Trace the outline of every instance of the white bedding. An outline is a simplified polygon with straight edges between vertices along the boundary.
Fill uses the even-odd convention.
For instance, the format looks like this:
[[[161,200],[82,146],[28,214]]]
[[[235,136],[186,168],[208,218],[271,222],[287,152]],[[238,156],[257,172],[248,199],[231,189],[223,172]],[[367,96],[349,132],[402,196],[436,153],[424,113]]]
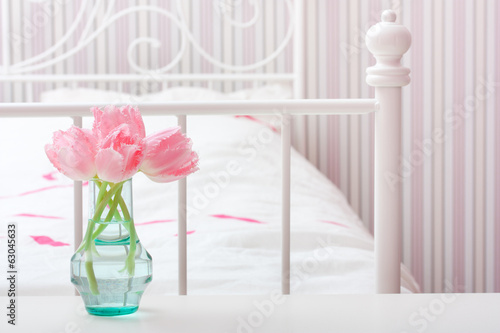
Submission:
[[[211,116],[188,117],[188,132],[200,157],[200,171],[188,177],[188,293],[195,294],[263,294],[280,289],[280,214],[280,145],[279,134],[260,123],[246,118]],[[67,119],[1,119],[0,124],[1,137],[10,139],[1,141],[0,187],[1,220],[18,222],[19,260],[19,290],[21,295],[71,295],[74,289],[69,280],[69,261],[73,251],[72,182],[54,170],[42,150],[54,131],[67,128],[71,121]],[[374,263],[373,240],[338,189],[300,155],[292,150],[292,293],[374,293]],[[155,294],[175,294],[177,290],[177,242],[176,205],[177,183],[157,184],[138,173],[134,178],[134,214],[139,237],[153,258],[153,281],[145,292]],[[176,123],[174,117],[145,117],[147,134]],[[418,292],[418,287],[404,266],[402,273],[402,292]],[[7,226],[5,222],[0,231],[0,240],[4,243]],[[90,117],[83,126],[90,127]]]

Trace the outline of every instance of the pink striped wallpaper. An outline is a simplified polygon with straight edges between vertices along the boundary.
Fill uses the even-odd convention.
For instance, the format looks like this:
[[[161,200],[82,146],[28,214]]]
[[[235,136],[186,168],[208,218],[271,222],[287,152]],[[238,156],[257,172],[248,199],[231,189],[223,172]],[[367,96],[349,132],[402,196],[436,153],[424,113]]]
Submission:
[[[426,292],[500,292],[500,138],[500,99],[500,2],[493,0],[420,0],[408,1],[386,0],[306,0],[304,9],[305,27],[305,93],[308,98],[349,98],[373,96],[373,90],[365,84],[365,68],[375,62],[364,46],[364,35],[370,26],[378,21],[382,9],[393,8],[413,35],[413,46],[403,60],[411,70],[412,84],[403,90],[403,141],[401,181],[403,188],[403,260]],[[306,118],[298,117],[294,145],[341,189],[369,229],[373,230],[373,116],[335,117],[316,116]],[[232,30],[220,17],[222,9],[228,11],[234,20],[246,22],[252,19],[255,11],[249,0],[192,0],[181,2],[193,36],[208,53],[226,63],[241,64],[253,63],[271,53],[284,37],[289,20],[284,0],[257,1],[262,15],[253,28]],[[175,24],[157,15],[134,14],[119,20],[88,47],[63,63],[37,71],[41,73],[126,73],[130,71],[125,51],[131,41],[140,36],[153,36],[164,43],[158,51],[144,47],[136,49],[134,55],[138,65],[159,69],[174,58],[181,43]],[[44,1],[12,1],[10,30],[25,38],[12,49],[11,61],[16,62],[41,52],[61,38],[72,23],[83,1],[48,0]],[[224,71],[213,65],[190,48],[172,73],[219,73]],[[58,84],[35,83],[33,96],[24,92],[19,84],[3,84],[0,90],[0,101],[34,101],[42,90],[56,88]],[[276,59],[258,71],[288,72],[292,70],[292,45]],[[131,5],[153,5],[168,10],[175,10],[175,1],[145,0],[116,1],[115,12]],[[251,87],[251,83],[214,83],[213,88],[225,91]],[[124,83],[123,89],[129,91],[158,90],[162,87]],[[104,0],[89,31],[96,28],[112,0]],[[69,41],[56,55],[73,47],[79,42],[77,38]],[[86,22],[77,25],[76,37],[86,30]],[[99,84],[102,89],[120,89],[118,84]],[[85,15],[90,15],[95,1],[89,1]],[[116,48],[121,52],[107,52]]]
[[[494,202],[493,207],[496,209],[492,215],[487,214],[487,217],[493,218],[495,222],[492,228],[488,228],[488,234],[493,236],[493,241],[494,245],[492,247],[495,254],[494,269],[488,270],[495,278],[493,287],[496,292],[500,292],[500,177],[499,173],[500,167],[500,117],[497,111],[495,113],[495,117],[491,116],[487,118],[491,123],[495,122],[494,128],[493,125],[490,132],[496,133],[492,136],[496,144],[491,145],[494,158],[489,158],[490,164],[494,164],[493,171],[493,179],[490,179],[490,183],[494,184],[493,190],[491,192],[494,196]],[[494,39],[496,48],[494,51],[496,61],[494,70],[489,73],[494,73],[494,81],[498,84],[500,81],[500,46],[498,32],[500,32],[500,20],[496,19],[495,23],[496,39]],[[495,93],[495,102],[493,110],[500,110],[500,98],[499,93]],[[496,3],[496,9],[492,10],[496,18],[500,17],[500,4]],[[490,47],[493,51],[492,44]],[[487,247],[488,251],[491,247]]]
[[[464,146],[465,126],[458,126],[453,133],[453,139],[454,143],[453,148],[453,200],[454,204],[453,217],[454,226],[453,233],[453,250],[454,254],[453,261],[453,276],[455,277],[454,288],[461,288],[465,287],[464,270],[465,257],[464,252],[465,248],[464,229],[465,210],[464,193],[465,183],[464,156],[465,144]],[[465,22],[465,5],[463,1],[455,3],[453,11],[454,18],[453,23],[453,41],[454,45],[453,70],[454,75],[453,84],[453,111],[456,113],[460,112],[460,108],[465,96],[465,71],[462,70],[465,63],[465,27],[463,23]]]
[[[316,17],[326,16],[328,37],[321,36],[319,32],[324,26],[315,26],[306,37],[316,39],[316,45],[326,44],[331,63],[309,65],[308,80],[317,80],[318,91],[308,93],[308,98],[367,97],[373,94],[364,85],[364,71],[357,71],[354,66],[366,67],[372,60],[364,45],[362,36],[368,27],[364,22],[374,24],[383,8],[393,8],[399,12],[400,20],[411,30],[413,37],[412,47],[403,62],[412,69],[412,84],[404,90],[402,173],[404,262],[412,271],[424,291],[485,292],[499,291],[500,241],[500,228],[498,192],[499,184],[498,134],[499,130],[497,110],[500,93],[498,89],[499,47],[500,30],[497,20],[500,4],[493,0],[387,1],[318,1],[309,7],[316,11]],[[371,162],[373,157],[371,122],[367,128],[361,119],[343,119],[339,117],[330,121],[329,133],[319,135],[319,139],[328,138],[330,155],[327,168],[323,170],[345,193],[366,224],[373,227],[371,200],[371,189],[362,186],[363,182],[372,178]],[[309,64],[313,63],[319,49],[308,50]],[[305,151],[310,160],[316,162],[315,155]],[[325,85],[329,88],[321,93],[321,85]]]

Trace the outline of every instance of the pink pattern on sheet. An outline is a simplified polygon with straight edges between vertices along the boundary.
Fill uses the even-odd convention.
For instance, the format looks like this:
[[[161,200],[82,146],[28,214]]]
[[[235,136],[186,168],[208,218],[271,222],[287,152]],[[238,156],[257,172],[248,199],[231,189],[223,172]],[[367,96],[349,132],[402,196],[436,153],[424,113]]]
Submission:
[[[53,216],[42,215],[26,213],[19,213],[21,214],[16,214],[12,216],[21,217],[39,218],[50,219],[64,219],[63,217]]]
[[[163,223],[177,221],[174,219],[167,219],[165,220],[157,220],[145,222],[139,223],[135,223],[135,226],[139,226],[152,224]]]
[[[213,217],[223,219],[233,219],[242,221],[246,222],[262,224],[267,223],[265,222],[264,222],[249,218],[232,216],[223,214],[217,214],[213,215],[210,215]]]
[[[325,220],[321,220],[321,222],[335,225],[340,226],[345,228],[349,228],[349,227],[343,224],[337,222]]]
[[[254,117],[249,115],[237,115],[234,117],[239,118],[245,118],[250,120],[261,124],[264,125],[269,128],[273,131],[277,133],[278,133],[278,130],[272,125],[271,124]]]
[[[49,190],[60,188],[64,188],[73,187],[73,184],[69,184],[65,185],[56,185],[44,187],[38,189],[32,190],[18,194],[6,196],[0,196],[0,199],[6,199],[16,197],[20,197],[46,191]],[[82,182],[82,186],[88,186],[88,181],[84,181],[86,182]]]
[[[39,244],[44,245],[48,245],[56,247],[63,246],[69,246],[70,244],[57,241],[55,241],[49,237],[47,236],[29,236],[32,238]]]
[[[0,197],[0,199],[5,199],[15,197],[19,197],[37,193],[41,192],[58,188],[72,187],[74,185],[53,185],[55,186],[50,186],[37,189],[25,192],[18,194],[13,195],[5,196]]]
[[[42,175],[43,178],[49,181],[55,181],[56,179],[57,178],[53,176],[58,173],[56,172],[58,171],[52,171],[52,172]]]
[[[196,230],[189,230],[191,231],[187,231],[186,234],[187,235],[193,234]],[[178,235],[179,234],[174,234],[174,237],[177,237]]]

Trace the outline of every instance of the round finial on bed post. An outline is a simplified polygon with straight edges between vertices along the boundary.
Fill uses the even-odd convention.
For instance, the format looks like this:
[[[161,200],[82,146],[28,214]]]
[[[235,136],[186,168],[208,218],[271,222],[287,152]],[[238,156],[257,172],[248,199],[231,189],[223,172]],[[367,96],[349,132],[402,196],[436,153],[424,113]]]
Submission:
[[[368,68],[367,73],[366,82],[372,86],[377,86],[394,87],[407,85],[410,81],[409,75],[410,70],[402,66],[400,62],[402,56],[409,48],[411,44],[411,34],[405,26],[396,23],[396,15],[394,11],[390,10],[385,10],[381,16],[382,22],[377,23],[369,29],[366,35],[366,44],[369,51],[373,54],[377,61],[376,65]]]
[[[397,17],[395,12],[392,10],[386,10],[382,13],[381,18],[381,20],[384,22],[395,22]]]
[[[401,183],[403,179],[400,166],[401,144],[401,124],[402,110],[401,105],[402,87],[410,82],[410,70],[401,65],[401,59],[404,53],[409,49],[411,42],[410,32],[402,25],[396,23],[396,15],[392,10],[382,12],[382,21],[371,27],[366,36],[366,42],[368,49],[376,59],[376,64],[368,68],[366,82],[371,86],[375,86],[375,98],[379,104],[379,108],[375,114],[374,201],[375,272],[377,293],[400,293],[401,234]]]

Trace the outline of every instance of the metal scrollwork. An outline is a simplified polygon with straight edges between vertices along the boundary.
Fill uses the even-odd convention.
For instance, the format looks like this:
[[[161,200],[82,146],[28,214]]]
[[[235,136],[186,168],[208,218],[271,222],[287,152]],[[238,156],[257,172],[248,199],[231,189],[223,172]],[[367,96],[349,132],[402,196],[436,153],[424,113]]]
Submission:
[[[91,43],[106,29],[120,19],[130,14],[147,12],[163,16],[172,22],[178,29],[181,37],[179,51],[169,63],[158,69],[152,69],[141,67],[134,59],[135,50],[146,45],[152,50],[158,50],[162,47],[162,43],[159,39],[151,37],[140,37],[135,39],[128,45],[127,54],[128,63],[135,72],[142,74],[154,72],[160,74],[172,70],[181,60],[189,43],[198,54],[218,68],[231,71],[249,71],[264,66],[276,58],[290,42],[293,31],[293,6],[290,0],[285,0],[290,20],[285,36],[276,49],[270,55],[252,64],[242,65],[227,64],[217,59],[206,51],[194,37],[187,24],[180,0],[176,0],[175,13],[158,7],[145,5],[132,6],[114,13],[115,1],[109,1],[105,13],[98,23],[96,19],[97,14],[102,4],[102,0],[97,0],[91,8],[85,25],[80,35],[75,37],[77,28],[82,22],[84,15],[88,10],[89,0],[82,0],[81,5],[72,23],[62,37],[56,43],[37,55],[11,65],[7,67],[9,74],[15,74],[30,73],[59,63],[73,56]],[[237,6],[241,6],[243,0],[217,0],[218,6],[224,6],[218,9],[222,18],[232,27],[239,29],[244,29],[254,26],[259,19],[261,12],[258,0],[248,0],[250,5],[253,9],[253,16],[246,22],[235,21],[229,14]],[[58,56],[54,56],[55,52],[61,50],[71,38],[78,40],[75,46],[66,50]],[[98,26],[92,31],[94,23]],[[229,11],[227,6],[233,6]]]

